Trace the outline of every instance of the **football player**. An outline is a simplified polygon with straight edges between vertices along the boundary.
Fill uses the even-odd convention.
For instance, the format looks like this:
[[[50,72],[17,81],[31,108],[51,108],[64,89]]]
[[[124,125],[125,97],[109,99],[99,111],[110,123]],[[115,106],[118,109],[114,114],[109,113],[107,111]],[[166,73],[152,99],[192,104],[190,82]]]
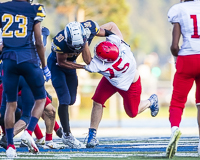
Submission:
[[[28,85],[22,76],[20,76],[19,85],[18,101],[17,105],[18,109],[18,112],[19,108],[22,113],[21,117],[17,119],[15,124],[14,127],[14,133],[13,131],[14,136],[15,136],[24,129],[25,129],[29,122],[31,115],[31,111],[33,107],[34,103],[34,98],[29,86]],[[51,101],[47,96],[46,98],[46,102],[44,111],[42,117],[44,119],[46,127],[46,133],[45,140],[38,125],[36,125],[34,132],[37,138],[36,140],[36,144],[40,145],[44,145],[49,148],[56,149],[62,148],[63,147],[58,144],[53,142],[52,138],[52,134],[54,129],[54,124],[56,124],[55,129],[55,131],[58,131],[59,127],[59,126],[55,120],[55,114],[56,110],[55,109],[51,103]],[[4,92],[3,94],[2,103],[0,111],[1,115],[0,119],[3,119],[4,117],[6,106],[6,98]],[[0,145],[4,147],[8,145],[5,144],[5,136],[3,136],[1,142],[0,140]],[[17,111],[15,115],[19,115]],[[3,125],[2,122],[1,125]]]
[[[34,96],[35,102],[31,115],[31,119],[27,128],[24,132],[22,136],[22,141],[28,145],[29,149],[32,153],[37,153],[39,151],[31,135],[37,123],[43,112],[46,99],[46,94],[44,86],[44,80],[43,73],[45,76],[47,81],[52,77],[49,70],[45,63],[45,49],[41,37],[41,29],[40,25],[45,17],[45,11],[43,6],[39,4],[31,5],[28,0],[14,0],[4,3],[0,3],[0,28],[2,28],[3,48],[2,52],[3,68],[4,72],[3,81],[3,86],[6,96],[7,100],[5,118],[5,124],[8,146],[6,152],[7,158],[12,158],[17,156],[15,147],[13,142],[13,138],[14,122],[15,116],[14,114],[17,107],[17,98],[19,77],[23,76],[30,87]],[[37,58],[36,49],[40,58],[42,66],[42,71],[39,65],[35,63]],[[35,39],[35,45],[32,40],[32,35],[34,31]]]
[[[184,0],[183,3],[176,4],[169,9],[168,16],[168,21],[173,24],[172,38],[171,51],[172,55],[175,57],[176,63],[176,72],[174,76],[173,85],[173,91],[169,109],[169,120],[171,124],[171,130],[172,134],[168,145],[166,149],[166,157],[171,158],[176,154],[178,142],[181,135],[181,131],[179,130],[179,126],[181,121],[181,117],[183,113],[187,99],[188,94],[193,85],[194,80],[196,84],[196,103],[198,111],[198,123],[200,128],[200,62],[199,64],[200,58],[200,2],[196,0]],[[183,38],[183,43],[180,49],[179,47],[179,43],[181,35]],[[198,152],[200,156],[200,142],[198,146]]]
[[[104,103],[114,94],[117,92],[123,97],[124,108],[127,115],[131,118],[133,118],[148,108],[150,108],[152,117],[154,117],[158,114],[159,108],[157,95],[155,94],[151,95],[149,99],[145,100],[140,100],[141,91],[142,91],[139,73],[136,68],[136,62],[132,52],[129,45],[123,41],[123,37],[120,31],[115,23],[110,22],[100,27],[110,31],[110,35],[106,37],[106,41],[101,42],[97,44],[94,50],[95,55],[90,64],[85,66],[85,69],[90,72],[95,72],[104,75],[97,87],[94,96],[92,97],[93,101],[93,106],[89,131],[86,147],[91,148],[97,146],[99,143],[96,137],[96,133],[103,114]]]
[[[63,143],[67,145],[72,148],[85,148],[85,145],[76,139],[72,134],[70,129],[69,118],[69,113],[68,109],[69,105],[73,105],[75,103],[76,97],[77,92],[78,80],[76,72],[76,69],[83,69],[84,65],[78,64],[76,62],[77,57],[82,53],[83,60],[88,65],[91,60],[91,56],[90,51],[88,46],[89,46],[94,36],[105,36],[107,33],[107,31],[99,27],[97,23],[90,20],[79,23],[80,22],[71,22],[61,31],[53,38],[52,45],[52,51],[48,58],[47,63],[52,75],[52,83],[55,90],[57,94],[58,100],[59,100],[58,113],[63,130],[63,135],[62,139]]]
[[[17,105],[17,109],[15,113],[15,118],[16,116],[15,122],[16,122],[14,126],[14,136],[16,135],[25,128],[28,124],[30,119],[31,113],[34,103],[34,98],[30,89],[30,88],[22,76],[21,78],[20,76],[19,85],[18,100]],[[52,99],[52,98],[47,92],[46,102],[44,112],[42,118],[44,119],[46,126],[46,136],[44,137],[38,124],[36,126],[34,130],[35,136],[36,134],[36,139],[35,143],[38,145],[45,145],[46,147],[54,149],[54,148],[58,149],[63,147],[57,144],[52,141],[52,133],[54,129],[56,133],[61,139],[62,131],[62,129],[55,120],[55,109],[51,103]],[[0,111],[0,124],[2,128],[3,132],[3,135],[0,141],[0,145],[6,149],[7,147],[7,143],[6,136],[4,132],[4,122],[1,121],[3,121],[6,107],[6,99],[5,94],[4,92],[3,97],[1,93],[0,96],[0,100],[2,100]],[[42,38],[44,46],[46,47],[47,41],[47,37],[48,37],[50,33],[48,29],[49,28],[43,27],[41,29],[42,34]],[[0,88],[3,92],[3,88],[1,83]],[[38,56],[38,63],[40,66],[40,61]],[[33,35],[33,40],[35,43],[35,39]]]

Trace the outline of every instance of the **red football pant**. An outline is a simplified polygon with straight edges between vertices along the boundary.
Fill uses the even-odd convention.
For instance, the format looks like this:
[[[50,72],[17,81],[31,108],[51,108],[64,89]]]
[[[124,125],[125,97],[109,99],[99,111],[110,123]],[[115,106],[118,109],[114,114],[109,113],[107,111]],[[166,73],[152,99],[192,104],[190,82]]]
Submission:
[[[105,101],[111,97],[111,96],[117,92],[123,97],[123,102],[125,111],[128,116],[132,118],[138,115],[138,109],[140,102],[140,97],[142,89],[141,84],[140,78],[134,83],[132,83],[128,91],[124,91],[119,89],[115,87],[104,77],[103,77],[98,85],[94,95],[92,98],[95,102],[102,104],[103,107],[105,107],[104,105]]]
[[[182,114],[185,107],[185,102],[186,104],[188,94],[191,89],[193,85],[194,80],[196,84],[196,103],[200,103],[200,59],[200,55],[189,55],[187,56],[178,56],[176,66],[177,70],[174,76],[173,87],[173,92],[169,110],[170,116],[169,114],[169,118],[171,125],[171,127],[176,126],[180,127],[179,126],[181,119]]]

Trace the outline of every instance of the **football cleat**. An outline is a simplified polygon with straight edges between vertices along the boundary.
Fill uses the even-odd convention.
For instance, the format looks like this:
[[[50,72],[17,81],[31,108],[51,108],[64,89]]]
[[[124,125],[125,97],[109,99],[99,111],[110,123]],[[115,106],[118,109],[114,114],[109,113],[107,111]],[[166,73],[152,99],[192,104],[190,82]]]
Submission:
[[[16,149],[11,146],[8,146],[8,149],[6,151],[6,156],[9,158],[13,158],[17,157]]]
[[[54,149],[62,149],[66,146],[58,144],[52,141],[52,140],[50,141],[46,141],[45,145],[47,148]]]
[[[158,98],[156,94],[153,94],[153,96],[152,94],[148,100],[150,101],[150,108],[152,117],[155,117],[158,113],[159,111]]]
[[[170,140],[166,149],[166,157],[169,158],[173,158],[173,157],[177,151],[177,147],[179,139],[180,139],[181,133],[179,129],[177,128],[172,134],[170,138]]]
[[[77,149],[86,148],[86,147],[83,143],[78,140],[70,133],[69,136],[64,135],[67,133],[64,133],[62,137],[62,141],[63,143],[71,148]]]
[[[27,144],[23,143],[23,142],[22,140],[19,147],[21,148],[26,147],[28,147]]]
[[[63,130],[61,126],[56,132],[56,135],[61,138],[62,138]]]
[[[44,145],[45,143],[45,137],[40,138],[42,139],[37,139],[36,137],[35,144],[38,145]]]
[[[89,133],[87,142],[86,147],[89,148],[93,148],[98,145],[99,145],[99,142],[97,138],[96,140],[96,129],[93,129],[89,128]]]
[[[27,145],[30,152],[35,154],[39,152],[39,150],[32,137],[27,131],[28,130],[25,130],[21,137],[22,142],[26,144]]]
[[[0,146],[4,148],[5,149],[7,149],[7,140],[6,135],[3,135],[0,141]]]

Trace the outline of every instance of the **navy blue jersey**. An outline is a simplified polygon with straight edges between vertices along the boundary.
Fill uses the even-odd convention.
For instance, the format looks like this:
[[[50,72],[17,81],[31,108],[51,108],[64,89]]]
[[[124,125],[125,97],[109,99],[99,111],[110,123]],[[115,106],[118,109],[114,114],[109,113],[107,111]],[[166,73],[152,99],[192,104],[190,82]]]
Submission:
[[[2,30],[3,46],[4,44],[3,50],[3,54],[8,54],[14,55],[17,57],[15,57],[18,63],[29,60],[35,58],[36,53],[35,48],[35,46],[32,40],[33,31],[33,27],[36,22],[37,24],[37,21],[42,21],[46,15],[44,9],[42,5],[38,4],[31,5],[29,2],[12,0],[14,1],[12,1],[3,3],[0,3],[0,21],[2,26]],[[10,58],[9,56],[5,56],[3,55],[3,57]]]
[[[52,43],[52,47],[51,45],[52,52],[63,53],[76,53],[75,51],[68,47],[65,41],[65,39],[64,30],[61,31],[53,38]],[[89,46],[91,42],[95,35],[99,32],[99,28],[98,24],[90,20],[86,20],[88,21],[82,22],[81,23],[83,26],[86,32],[87,39]],[[72,61],[76,60],[76,59],[80,53],[78,54],[77,54],[72,57],[67,58],[68,61]],[[55,53],[54,55],[56,55]]]

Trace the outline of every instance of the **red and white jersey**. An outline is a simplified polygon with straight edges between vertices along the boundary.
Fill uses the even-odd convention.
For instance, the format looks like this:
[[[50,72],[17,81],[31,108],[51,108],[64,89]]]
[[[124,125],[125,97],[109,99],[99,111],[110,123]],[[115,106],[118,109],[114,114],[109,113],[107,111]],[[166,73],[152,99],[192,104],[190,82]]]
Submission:
[[[187,1],[189,2],[185,2],[177,4],[171,7],[168,13],[168,21],[172,23],[179,23],[181,27],[181,31],[183,38],[183,43],[179,52],[178,55],[185,55],[200,54],[200,2],[198,1]]]
[[[92,60],[90,64],[85,67],[92,72],[97,72],[101,74],[107,78],[110,83],[114,86],[122,90],[127,91],[129,88],[134,79],[136,70],[136,62],[132,52],[131,51],[130,47],[122,41],[121,40],[118,36],[114,35],[110,35],[110,36],[106,38],[106,41],[109,41],[115,44],[119,49],[119,56],[116,61],[115,61],[111,63],[104,63],[95,56]]]

